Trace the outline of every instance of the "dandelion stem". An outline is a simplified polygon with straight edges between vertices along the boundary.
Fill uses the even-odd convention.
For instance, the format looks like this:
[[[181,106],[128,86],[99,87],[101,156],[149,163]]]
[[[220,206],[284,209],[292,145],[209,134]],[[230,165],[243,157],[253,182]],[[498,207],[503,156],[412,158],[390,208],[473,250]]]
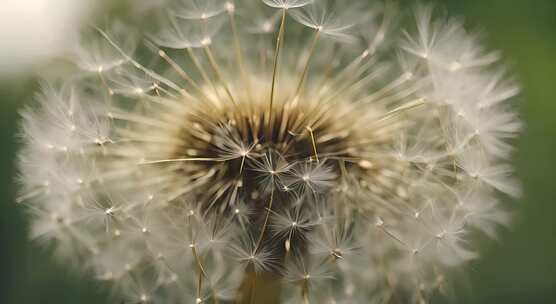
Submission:
[[[242,174],[245,162],[245,160],[246,156],[243,156],[241,160],[240,168],[239,172],[240,176]]]
[[[159,56],[165,60],[176,72],[179,76],[189,83],[198,91],[202,93],[202,89],[199,86],[181,67],[162,50],[158,51]]]
[[[210,83],[214,90],[218,96],[218,92],[214,83],[205,70],[199,61],[192,48],[186,48],[186,51],[196,69],[198,70],[205,83]]]
[[[300,97],[299,96],[303,87],[304,82],[309,69],[311,59],[316,49],[320,35],[320,28],[318,28],[315,32],[309,51],[308,56],[303,69],[302,74],[299,80],[295,93],[294,98]]]
[[[276,47],[273,65],[272,80],[270,96],[269,111],[269,125],[272,125],[272,112],[274,100],[276,82],[277,72],[278,61],[281,48],[283,42],[283,38],[285,30],[285,24],[287,12],[286,8],[282,9],[282,14],[281,21],[276,43]]]
[[[242,78],[247,90],[250,100],[251,98],[251,84],[249,78],[246,73],[244,64],[243,59],[243,55],[241,46],[241,42],[239,38],[235,16],[234,12],[229,13],[232,32],[234,42],[234,46],[236,55],[236,59],[240,72]]]
[[[326,87],[327,82],[329,82],[332,78],[332,73],[334,69],[335,65],[335,60],[329,60],[323,68],[322,70],[325,71],[321,74],[322,76],[322,80],[320,80],[318,85],[316,87],[320,88],[321,89],[325,87]],[[332,54],[335,54],[338,49],[338,45],[336,44],[335,43],[332,50]]]
[[[199,271],[198,277],[197,294],[197,298],[200,299],[201,299],[202,285],[203,277],[202,272]]]
[[[194,233],[191,224],[191,219],[192,218],[188,217],[190,238],[193,242],[188,246],[192,249],[191,250],[199,271],[198,275],[197,288],[196,293],[197,291],[197,299],[202,299],[202,295],[203,277],[210,283],[208,275],[205,270],[202,260],[198,253],[196,244],[193,241],[194,237]],[[216,292],[212,286],[210,286],[211,291],[214,299],[214,303],[218,303],[216,296]]]
[[[237,26],[235,21],[235,17],[234,13],[229,14],[230,18],[230,22],[232,30],[232,33],[234,41],[234,46],[236,54],[236,58],[238,66],[242,72],[243,73],[244,73],[243,64],[243,55],[241,50],[241,46],[238,33],[237,30]]]
[[[203,277],[204,279],[209,280],[208,274],[206,272],[203,265],[202,260],[198,253],[194,244],[191,245],[192,252],[198,267],[199,271],[198,278],[197,293],[197,297],[198,299],[202,299],[202,291]],[[215,290],[211,285],[210,287],[212,294],[214,303],[218,303]]]
[[[306,129],[309,132],[311,139],[314,155],[317,162],[318,163],[319,163],[319,159],[317,149],[316,141],[314,135],[313,129],[309,126],[307,126]]]
[[[261,247],[265,232],[268,225],[268,222],[270,215],[273,203],[274,193],[274,187],[272,187],[270,197],[265,216],[265,219],[258,238],[254,252],[256,254],[260,248]],[[274,183],[274,178],[272,178],[272,183]]]
[[[209,45],[208,45],[203,48],[211,66],[213,70],[216,74],[220,81],[223,87],[230,100],[234,106],[238,106],[237,105],[229,88],[229,87],[224,78],[220,68],[214,57],[210,47]]]

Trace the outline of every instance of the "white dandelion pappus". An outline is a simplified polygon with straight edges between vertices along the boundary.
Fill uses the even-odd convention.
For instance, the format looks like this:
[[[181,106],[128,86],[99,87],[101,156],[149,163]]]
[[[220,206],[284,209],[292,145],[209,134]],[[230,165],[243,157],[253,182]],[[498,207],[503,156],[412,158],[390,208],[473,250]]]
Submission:
[[[262,0],[265,4],[271,7],[284,9],[299,8],[305,6],[313,2],[313,0]]]
[[[521,191],[510,161],[522,123],[512,105],[519,93],[519,86],[499,64],[500,54],[485,49],[478,34],[468,32],[461,21],[436,16],[430,6],[416,8],[417,30],[399,31],[394,5],[371,5],[362,0],[353,2],[293,0],[231,1],[173,0],[144,11],[150,24],[143,40],[136,38],[134,27],[115,22],[109,29],[86,33],[70,60],[76,64],[71,74],[42,86],[37,107],[23,109],[18,180],[22,187],[18,202],[29,210],[31,238],[55,248],[53,253],[111,286],[115,301],[127,303],[421,303],[447,287],[451,273],[465,268],[468,262],[478,257],[475,232],[494,238],[499,227],[510,224],[510,208],[500,202],[499,195],[519,196]]]

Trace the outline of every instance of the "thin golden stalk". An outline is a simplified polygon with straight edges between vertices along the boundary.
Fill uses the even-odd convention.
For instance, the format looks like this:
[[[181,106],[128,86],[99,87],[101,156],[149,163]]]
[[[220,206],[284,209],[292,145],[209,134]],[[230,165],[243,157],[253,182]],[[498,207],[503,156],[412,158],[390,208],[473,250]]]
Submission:
[[[209,83],[212,87],[217,95],[218,95],[218,90],[217,92],[216,86],[203,67],[194,52],[192,48],[186,48],[186,51],[196,69],[198,70],[205,83]]]
[[[176,72],[180,77],[190,84],[198,91],[202,93],[203,93],[202,89],[199,86],[184,69],[171,58],[167,55],[165,51],[159,49],[158,53],[160,57],[164,59]]]
[[[213,54],[209,45],[207,45],[203,48],[204,50],[206,55],[213,70],[219,79],[228,97],[234,106],[238,106],[237,105],[226,81],[225,80],[220,68],[213,55]]]
[[[302,74],[298,82],[294,97],[295,98],[299,97],[300,94],[307,75],[312,57],[313,56],[317,46],[320,35],[321,28],[317,28],[317,29],[311,43],[311,45],[309,49],[309,53],[303,69]]]
[[[309,133],[311,138],[312,146],[314,155],[317,162],[318,163],[319,163],[319,159],[318,155],[316,142],[313,130],[310,126],[307,126],[306,129]]]
[[[274,99],[276,83],[277,73],[278,61],[280,52],[283,42],[283,38],[285,30],[285,24],[287,12],[287,9],[282,9],[282,14],[281,21],[276,43],[276,47],[273,65],[272,80],[270,95],[269,110],[269,125],[272,125],[272,114]]]
[[[259,235],[254,252],[256,254],[260,248],[262,244],[268,223],[273,203],[274,191],[274,187],[272,187],[270,197],[269,203],[268,203],[264,222]],[[274,183],[274,181],[272,178],[272,183]]]
[[[251,92],[251,83],[249,78],[246,72],[243,58],[243,54],[236,23],[234,11],[229,13],[232,32],[234,42],[234,46],[236,55],[236,59],[240,72],[243,82],[245,85],[247,92],[249,98],[252,99]]]

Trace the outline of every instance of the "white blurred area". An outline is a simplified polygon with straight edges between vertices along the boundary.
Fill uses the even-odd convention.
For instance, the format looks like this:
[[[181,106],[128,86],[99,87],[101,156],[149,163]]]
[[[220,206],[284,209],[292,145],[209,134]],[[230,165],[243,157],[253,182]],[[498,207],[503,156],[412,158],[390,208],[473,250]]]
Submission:
[[[19,75],[26,72],[56,55],[69,49],[76,38],[76,32],[84,22],[92,10],[92,0],[0,0],[0,76],[6,76]]]

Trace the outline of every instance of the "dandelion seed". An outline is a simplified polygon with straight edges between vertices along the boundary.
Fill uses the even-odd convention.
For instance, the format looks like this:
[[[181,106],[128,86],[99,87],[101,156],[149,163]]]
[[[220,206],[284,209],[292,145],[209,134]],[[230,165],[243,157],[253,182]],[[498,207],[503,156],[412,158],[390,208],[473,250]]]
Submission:
[[[263,0],[263,2],[267,5],[271,7],[284,9],[297,8],[305,6],[311,3],[314,0]]]

